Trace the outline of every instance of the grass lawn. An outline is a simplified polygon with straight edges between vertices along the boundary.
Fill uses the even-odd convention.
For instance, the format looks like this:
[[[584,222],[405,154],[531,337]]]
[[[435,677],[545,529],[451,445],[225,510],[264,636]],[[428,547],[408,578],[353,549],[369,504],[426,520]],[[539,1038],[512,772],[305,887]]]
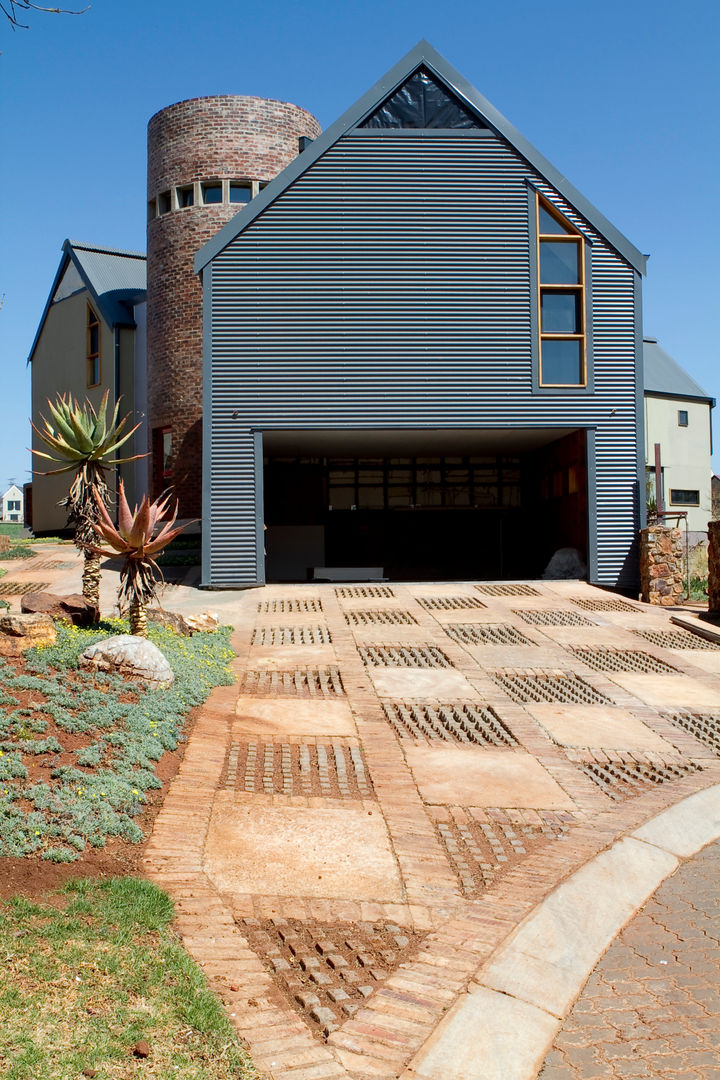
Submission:
[[[0,1075],[16,1080],[76,1080],[86,1074],[102,1080],[148,1076],[164,1080],[224,1080],[256,1077],[255,1071],[200,970],[181,947],[171,927],[173,907],[165,894],[148,882],[128,878],[99,882],[74,880],[39,904],[19,897],[0,906],[0,948],[3,958],[0,980]],[[148,1057],[137,1057],[132,1048],[148,1049]]]

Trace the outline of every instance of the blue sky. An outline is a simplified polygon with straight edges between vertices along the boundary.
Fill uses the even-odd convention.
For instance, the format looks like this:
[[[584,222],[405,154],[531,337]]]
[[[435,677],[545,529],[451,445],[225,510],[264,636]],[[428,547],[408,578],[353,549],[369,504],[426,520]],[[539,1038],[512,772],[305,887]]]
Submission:
[[[425,37],[456,67],[642,251],[651,255],[644,291],[645,329],[714,396],[720,397],[718,354],[720,216],[717,212],[720,116],[720,6],[716,0],[605,0],[601,3],[514,0],[488,5],[473,0],[307,1],[302,5],[270,0],[255,4],[224,0],[201,4],[194,0],[96,0],[84,16],[27,15],[30,29],[14,32],[0,21],[0,90],[3,99],[0,243],[0,346],[5,406],[0,432],[0,490],[11,476],[21,483],[28,478],[30,389],[26,360],[66,238],[144,251],[146,124],[153,112],[182,98],[223,93],[251,94],[291,101],[313,111],[325,128],[421,38]]]

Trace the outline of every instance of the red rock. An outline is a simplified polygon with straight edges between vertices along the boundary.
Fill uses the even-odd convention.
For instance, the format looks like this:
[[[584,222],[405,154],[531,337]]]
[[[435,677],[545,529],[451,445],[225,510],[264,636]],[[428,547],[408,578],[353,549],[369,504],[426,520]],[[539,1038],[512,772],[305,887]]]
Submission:
[[[52,619],[68,621],[77,626],[85,627],[93,625],[98,619],[100,613],[80,594],[70,594],[66,596],[60,596],[47,592],[34,592],[21,597],[21,611],[30,614],[48,614]]]
[[[145,1040],[139,1040],[132,1048],[132,1052],[135,1057],[144,1059],[149,1057],[150,1053],[150,1048],[148,1042]]]

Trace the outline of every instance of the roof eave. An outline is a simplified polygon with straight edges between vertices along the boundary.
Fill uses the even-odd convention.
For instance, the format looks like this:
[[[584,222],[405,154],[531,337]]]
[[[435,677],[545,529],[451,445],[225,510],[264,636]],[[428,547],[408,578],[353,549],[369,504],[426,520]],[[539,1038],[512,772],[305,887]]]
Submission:
[[[669,391],[662,391],[649,388],[644,388],[644,395],[650,397],[655,397],[670,400],[679,400],[699,403],[708,404],[711,409],[716,406],[716,399],[711,396],[676,393]]]
[[[336,121],[299,155],[254,199],[195,254],[194,271],[198,273],[261,214],[266,208],[333,145],[347,131],[360,122],[422,64],[426,65],[492,127],[585,218],[622,257],[642,276],[646,273],[647,258],[594,207],[518,130],[424,39],[414,47]]]

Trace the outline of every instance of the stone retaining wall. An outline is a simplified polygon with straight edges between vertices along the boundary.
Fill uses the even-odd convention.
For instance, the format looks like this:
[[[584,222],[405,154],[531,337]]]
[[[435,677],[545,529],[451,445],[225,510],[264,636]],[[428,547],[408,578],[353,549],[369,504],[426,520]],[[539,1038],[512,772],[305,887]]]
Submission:
[[[671,606],[679,602],[684,593],[684,556],[683,535],[680,529],[654,525],[640,531],[640,564],[642,597],[643,601],[664,606]]]
[[[708,580],[709,612],[720,614],[720,520],[708,522],[708,537],[709,541],[708,560]]]

